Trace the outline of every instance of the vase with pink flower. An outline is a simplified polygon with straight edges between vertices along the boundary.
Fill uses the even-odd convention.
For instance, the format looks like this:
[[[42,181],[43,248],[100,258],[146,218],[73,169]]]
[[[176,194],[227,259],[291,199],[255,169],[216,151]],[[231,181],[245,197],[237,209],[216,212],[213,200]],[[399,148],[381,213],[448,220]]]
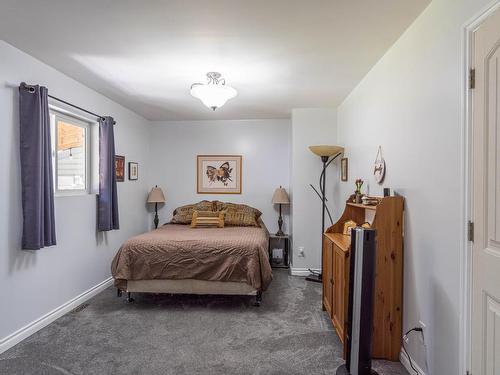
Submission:
[[[356,187],[355,192],[355,203],[359,203],[358,204],[362,203],[362,197],[361,188],[364,182],[362,179],[357,179],[355,182]]]

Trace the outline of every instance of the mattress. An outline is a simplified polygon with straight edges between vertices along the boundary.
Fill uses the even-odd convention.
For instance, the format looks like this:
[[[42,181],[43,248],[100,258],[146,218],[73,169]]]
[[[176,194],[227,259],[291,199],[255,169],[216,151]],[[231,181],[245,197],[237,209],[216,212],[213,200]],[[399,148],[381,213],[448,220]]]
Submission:
[[[188,225],[172,224],[167,224],[153,231],[130,238],[122,245],[113,259],[111,269],[115,282],[115,286],[126,291],[127,280],[182,280],[189,279],[198,280],[246,283],[256,290],[265,292],[272,279],[272,272],[267,253],[268,239],[268,232],[263,224],[259,227],[192,228]]]

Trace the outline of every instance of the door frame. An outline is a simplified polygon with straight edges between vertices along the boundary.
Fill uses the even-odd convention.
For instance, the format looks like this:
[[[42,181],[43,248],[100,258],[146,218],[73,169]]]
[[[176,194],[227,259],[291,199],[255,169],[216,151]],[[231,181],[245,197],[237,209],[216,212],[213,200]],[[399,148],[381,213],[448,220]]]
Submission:
[[[462,131],[461,138],[462,147],[461,158],[461,171],[463,184],[461,188],[462,200],[461,240],[460,263],[460,293],[459,330],[460,340],[459,345],[460,355],[459,372],[464,375],[470,370],[471,362],[471,347],[472,303],[471,299],[472,291],[472,243],[468,241],[468,221],[472,220],[473,206],[473,190],[472,178],[473,174],[472,163],[472,134],[473,120],[472,116],[473,98],[473,90],[469,90],[469,72],[473,65],[474,51],[473,35],[475,31],[493,12],[500,8],[500,0],[493,1],[463,26],[462,65],[460,80],[463,94],[461,98],[462,117],[461,124]]]

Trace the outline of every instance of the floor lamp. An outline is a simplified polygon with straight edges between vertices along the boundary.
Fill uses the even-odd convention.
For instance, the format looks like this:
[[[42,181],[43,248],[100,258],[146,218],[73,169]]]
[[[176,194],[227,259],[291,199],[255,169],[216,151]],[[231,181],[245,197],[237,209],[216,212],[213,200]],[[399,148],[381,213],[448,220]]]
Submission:
[[[310,151],[319,156],[320,156],[323,166],[319,182],[320,192],[318,192],[312,184],[311,186],[318,195],[322,202],[322,216],[321,249],[323,249],[323,236],[325,229],[325,213],[327,212],[331,222],[332,220],[331,215],[326,204],[327,201],[326,196],[326,169],[335,159],[343,153],[344,148],[339,146],[317,145],[319,146],[309,146]],[[322,282],[322,256],[320,257],[320,272],[316,272],[310,269],[309,270],[311,274],[305,280],[316,282]]]

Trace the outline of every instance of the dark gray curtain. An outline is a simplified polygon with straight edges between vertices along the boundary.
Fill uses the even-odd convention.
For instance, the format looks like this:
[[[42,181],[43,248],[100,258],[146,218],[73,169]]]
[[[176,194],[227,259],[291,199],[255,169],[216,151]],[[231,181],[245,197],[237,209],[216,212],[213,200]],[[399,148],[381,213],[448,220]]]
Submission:
[[[118,205],[115,166],[114,122],[113,117],[107,117],[99,119],[99,185],[98,208],[98,231],[107,231],[115,229],[119,229],[119,224]]]
[[[50,124],[48,102],[48,93],[47,88],[38,86],[28,86],[22,82],[19,88],[20,120],[20,150],[23,218],[22,249],[37,250],[46,246],[56,245],[54,205],[54,194],[52,165]]]

